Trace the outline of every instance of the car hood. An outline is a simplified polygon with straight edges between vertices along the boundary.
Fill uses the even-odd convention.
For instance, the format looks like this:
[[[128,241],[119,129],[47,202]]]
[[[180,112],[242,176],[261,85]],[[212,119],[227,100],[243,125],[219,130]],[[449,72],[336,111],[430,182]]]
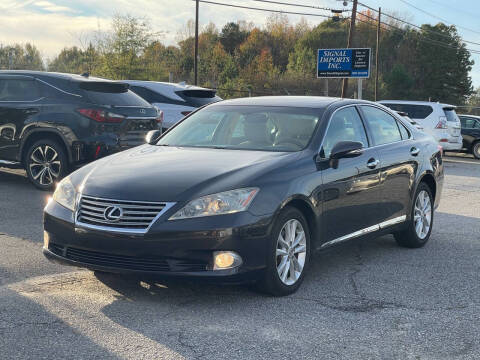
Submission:
[[[177,202],[187,200],[194,196],[199,196],[241,187],[255,185],[250,182],[265,171],[279,165],[296,154],[291,153],[197,148],[185,148],[143,145],[138,147],[119,153],[90,164],[73,174],[72,180],[76,186],[80,188],[83,194],[113,199],[128,200]]]

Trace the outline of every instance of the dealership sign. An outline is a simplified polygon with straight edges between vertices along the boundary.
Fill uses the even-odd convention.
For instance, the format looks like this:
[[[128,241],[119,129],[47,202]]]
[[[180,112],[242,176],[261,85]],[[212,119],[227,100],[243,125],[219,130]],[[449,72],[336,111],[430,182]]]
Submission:
[[[368,78],[370,74],[370,60],[371,48],[351,48],[349,49],[318,49],[317,74],[317,78]]]

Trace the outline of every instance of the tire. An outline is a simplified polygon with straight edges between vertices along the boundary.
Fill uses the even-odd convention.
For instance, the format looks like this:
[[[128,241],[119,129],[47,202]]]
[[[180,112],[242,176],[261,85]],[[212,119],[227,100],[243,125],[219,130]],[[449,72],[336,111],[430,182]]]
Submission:
[[[47,191],[54,189],[56,182],[60,181],[68,172],[68,162],[64,147],[57,142],[47,138],[34,142],[27,150],[24,161],[24,165],[29,179],[33,185],[42,190]]]
[[[472,152],[473,156],[477,159],[480,159],[480,141],[476,141],[472,146]]]
[[[433,226],[434,212],[432,192],[429,186],[425,183],[421,182],[418,187],[412,204],[411,215],[411,219],[407,224],[407,228],[402,231],[394,233],[395,239],[399,246],[410,248],[419,248],[424,246],[429,240]],[[422,224],[426,224],[429,219],[428,228]],[[426,207],[426,201],[428,201],[429,206]],[[427,212],[422,210],[426,208]]]
[[[310,257],[310,245],[311,241],[309,228],[304,216],[299,210],[293,207],[287,207],[281,211],[276,220],[272,231],[272,235],[268,245],[267,266],[262,278],[257,284],[257,289],[274,296],[283,296],[291,294],[297,291],[303,281]],[[294,226],[296,238],[300,241],[296,247],[290,247],[292,237],[287,236],[293,232],[290,231],[288,226]],[[286,255],[277,255],[277,246],[279,251],[283,252]],[[299,250],[302,249],[302,251],[295,252],[295,249]],[[301,271],[294,271],[300,267]],[[287,241],[282,243],[281,238]],[[301,237],[302,228],[304,236]],[[283,281],[281,275],[281,274],[283,274]],[[281,269],[280,264],[283,264]],[[293,268],[289,266],[292,264]],[[284,269],[284,271],[279,270]]]

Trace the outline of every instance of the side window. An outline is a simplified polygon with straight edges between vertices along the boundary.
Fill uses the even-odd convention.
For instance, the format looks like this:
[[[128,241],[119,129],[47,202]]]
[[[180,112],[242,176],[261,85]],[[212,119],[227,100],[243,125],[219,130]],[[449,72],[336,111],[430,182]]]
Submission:
[[[334,113],[333,117],[332,117],[326,134],[323,140],[322,155],[325,159],[330,157],[331,151],[336,144],[341,141],[354,141],[361,142],[364,147],[368,147],[368,143],[366,133],[361,119],[355,107],[351,106],[346,108],[341,109]]]
[[[405,127],[404,125],[399,122],[398,123],[398,127],[399,127],[402,139],[405,140],[410,138],[410,133]]]
[[[365,119],[367,123],[373,139],[374,145],[379,145],[386,144],[402,140],[402,138],[396,119],[389,114],[384,111],[374,107],[370,106],[362,106],[362,110],[365,116]]]
[[[478,119],[462,117],[461,120],[461,127],[467,129],[476,129],[480,128],[480,121],[476,120]]]
[[[41,97],[39,87],[37,81],[31,80],[24,80],[12,79],[4,80],[0,79],[0,101],[31,101],[39,99]]]

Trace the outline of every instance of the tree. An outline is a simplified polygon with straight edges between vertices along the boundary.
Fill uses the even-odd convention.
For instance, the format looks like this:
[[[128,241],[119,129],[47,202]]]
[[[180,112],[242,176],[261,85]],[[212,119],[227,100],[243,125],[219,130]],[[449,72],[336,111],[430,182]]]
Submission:
[[[40,52],[35,46],[29,43],[24,44],[26,45],[15,44],[4,46],[0,45],[0,69],[7,69],[18,70],[22,69],[31,70],[44,70],[44,66]]]
[[[231,55],[233,55],[235,51],[241,43],[245,40],[249,32],[240,30],[240,25],[237,23],[229,22],[223,27],[219,37],[220,42],[226,51]]]
[[[387,92],[387,99],[399,99],[401,100],[410,98],[412,89],[414,84],[414,80],[408,73],[405,67],[401,64],[397,64],[393,67],[392,71],[385,76],[385,85]]]

